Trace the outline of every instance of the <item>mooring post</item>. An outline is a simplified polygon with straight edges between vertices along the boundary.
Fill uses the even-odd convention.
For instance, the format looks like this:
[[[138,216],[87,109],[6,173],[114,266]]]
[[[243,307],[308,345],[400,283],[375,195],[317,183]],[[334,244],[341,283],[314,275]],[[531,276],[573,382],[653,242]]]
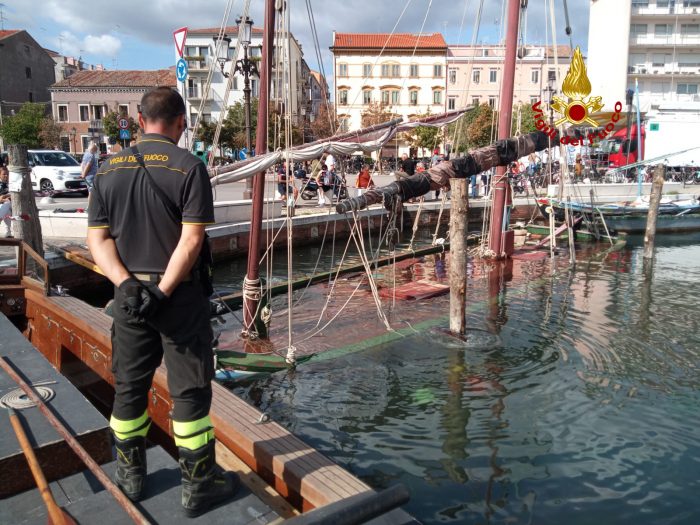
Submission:
[[[450,224],[450,263],[449,267],[450,303],[450,330],[454,333],[461,335],[466,333],[466,321],[465,317],[466,309],[467,267],[468,202],[467,179],[454,179],[450,179],[451,193]]]
[[[643,257],[647,259],[653,258],[657,219],[659,206],[662,194],[665,174],[665,167],[662,163],[656,166],[654,173],[654,178],[651,191],[647,223],[644,241],[645,245]]]
[[[44,254],[41,228],[35,199],[30,177],[30,169],[28,165],[27,146],[12,144],[8,146],[8,169],[10,173],[10,191],[12,203],[13,227],[14,235],[20,238],[35,251],[42,256]]]

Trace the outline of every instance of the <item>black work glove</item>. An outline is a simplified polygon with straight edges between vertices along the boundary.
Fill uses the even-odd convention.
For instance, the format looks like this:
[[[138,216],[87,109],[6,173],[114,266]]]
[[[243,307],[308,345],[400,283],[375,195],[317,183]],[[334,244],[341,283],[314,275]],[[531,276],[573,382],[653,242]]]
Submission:
[[[136,318],[140,317],[139,311],[142,305],[141,292],[144,289],[142,284],[137,279],[130,277],[123,281],[118,287],[120,291],[124,294],[125,298],[120,307],[129,317]]]
[[[146,287],[141,287],[140,292],[140,306],[138,312],[138,316],[145,319],[149,319],[155,315],[162,305],[168,298],[160,289],[156,284],[151,284]]]

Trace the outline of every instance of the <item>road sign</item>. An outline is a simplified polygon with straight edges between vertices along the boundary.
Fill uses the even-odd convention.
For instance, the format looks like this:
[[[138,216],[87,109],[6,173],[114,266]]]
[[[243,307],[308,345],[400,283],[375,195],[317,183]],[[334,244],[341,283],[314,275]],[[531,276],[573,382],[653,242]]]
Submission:
[[[179,58],[176,65],[176,69],[177,81],[184,82],[187,77],[188,73],[188,67],[186,62],[183,58]]]
[[[183,57],[184,44],[186,39],[187,33],[187,27],[183,27],[174,31],[173,35],[175,42],[176,49],[179,57]]]
[[[119,118],[118,123],[118,128],[121,130],[128,129],[129,127],[129,123],[128,119],[124,118]]]
[[[130,130],[126,129],[120,129],[119,132],[119,139],[122,140],[127,140],[131,139],[131,134]]]

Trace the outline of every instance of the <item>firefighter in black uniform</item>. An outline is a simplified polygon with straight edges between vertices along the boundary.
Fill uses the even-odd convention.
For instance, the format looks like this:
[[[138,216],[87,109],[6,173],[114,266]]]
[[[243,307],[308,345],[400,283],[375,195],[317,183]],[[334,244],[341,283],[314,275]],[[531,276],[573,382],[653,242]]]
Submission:
[[[116,481],[130,499],[137,500],[142,496],[146,474],[145,438],[151,422],[147,412],[148,393],[156,369],[164,358],[167,369],[169,393],[173,401],[172,422],[182,475],[182,503],[187,515],[195,516],[233,495],[240,483],[235,474],[222,472],[215,460],[213,427],[209,415],[214,371],[209,301],[198,268],[205,235],[205,225],[214,223],[213,199],[207,171],[202,161],[176,145],[186,127],[185,105],[179,94],[170,88],[160,86],[142,97],[139,124],[145,133],[137,145],[110,157],[98,171],[89,204],[88,245],[97,265],[115,285],[112,337],[115,396],[110,425],[115,441],[118,460]]]

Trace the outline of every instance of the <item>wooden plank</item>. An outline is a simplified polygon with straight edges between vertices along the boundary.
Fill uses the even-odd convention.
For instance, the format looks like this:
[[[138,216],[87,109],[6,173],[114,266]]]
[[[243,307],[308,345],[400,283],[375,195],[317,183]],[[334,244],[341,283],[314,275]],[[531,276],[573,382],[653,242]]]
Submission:
[[[220,385],[214,383],[211,415],[217,438],[224,446],[267,480],[272,482],[279,493],[297,502],[304,509],[314,508],[372,489],[364,483],[276,423],[256,424],[263,414]],[[81,339],[83,356],[95,355],[108,361],[111,355],[110,327],[111,317],[73,297],[47,297],[28,289],[27,294],[29,322],[32,326],[31,337],[40,340],[50,347],[40,349],[50,354],[54,360],[61,359],[55,352],[56,347],[72,335]],[[149,404],[149,411],[155,423],[162,431],[171,436],[169,414],[172,404],[168,394],[166,370],[162,365],[156,372]],[[82,359],[89,365],[98,367],[95,371],[112,384],[113,380],[101,359],[93,362],[89,359]],[[80,347],[75,342],[73,352]]]

